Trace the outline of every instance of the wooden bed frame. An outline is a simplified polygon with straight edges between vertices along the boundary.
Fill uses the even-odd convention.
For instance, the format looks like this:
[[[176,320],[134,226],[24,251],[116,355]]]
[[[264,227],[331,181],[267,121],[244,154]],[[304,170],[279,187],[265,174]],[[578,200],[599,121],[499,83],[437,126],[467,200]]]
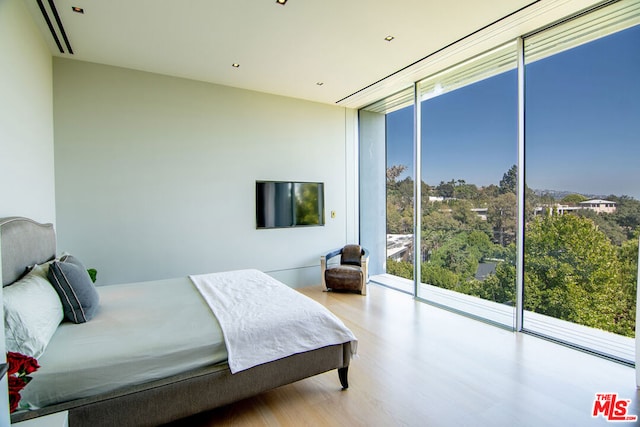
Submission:
[[[234,402],[295,381],[336,369],[343,389],[348,387],[347,375],[351,354],[351,344],[347,342],[294,355],[232,374],[226,363],[209,366],[136,386],[129,386],[107,393],[57,404],[36,410],[16,413],[11,416],[12,423],[57,412],[69,411],[69,426],[152,426],[170,422]],[[27,266],[48,261],[54,258],[56,252],[55,233],[52,224],[40,224],[27,218],[11,217],[0,219],[0,255],[2,259],[2,282],[5,287],[23,275]]]

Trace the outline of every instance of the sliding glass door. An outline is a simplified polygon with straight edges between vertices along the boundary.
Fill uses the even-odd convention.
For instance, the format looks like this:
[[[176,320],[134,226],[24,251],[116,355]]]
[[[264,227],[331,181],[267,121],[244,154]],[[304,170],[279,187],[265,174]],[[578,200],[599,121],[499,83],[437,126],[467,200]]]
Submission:
[[[378,190],[372,182],[383,182],[382,197],[377,206],[366,206],[364,212],[361,211],[361,224],[364,215],[366,228],[380,230],[381,236],[371,237],[366,229],[360,239],[368,243],[368,248],[373,257],[381,258],[377,262],[385,272],[376,278],[377,282],[408,293],[414,294],[414,231],[415,227],[414,212],[415,189],[414,150],[414,96],[412,88],[408,88],[373,104],[360,111],[361,158],[361,209],[363,199],[369,201]],[[362,171],[366,171],[367,175],[363,181]],[[371,222],[378,225],[370,227]],[[371,175],[380,175],[377,179]]]
[[[386,154],[386,208],[387,230],[387,273],[406,280],[392,280],[389,285],[413,294],[414,264],[414,189],[415,173],[413,165],[413,122],[414,108],[412,104],[386,114],[386,139],[387,145]]]
[[[526,185],[531,189],[527,199],[536,212],[525,228],[524,265],[524,329],[617,356],[626,360],[633,360],[633,340],[635,328],[638,237],[640,227],[640,89],[640,28],[637,24],[637,2],[621,2],[610,7],[537,34],[525,40],[526,80]]]
[[[513,328],[515,292],[515,258],[517,206],[516,168],[517,158],[517,55],[515,42],[479,56],[435,75],[419,83],[421,118],[421,167],[423,185],[421,227],[421,284],[418,288],[418,297],[508,326]]]

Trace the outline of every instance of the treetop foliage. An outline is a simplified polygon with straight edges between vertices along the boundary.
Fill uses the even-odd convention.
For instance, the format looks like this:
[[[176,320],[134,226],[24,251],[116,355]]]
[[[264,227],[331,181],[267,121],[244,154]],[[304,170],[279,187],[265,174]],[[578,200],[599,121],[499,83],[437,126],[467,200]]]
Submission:
[[[537,195],[525,185],[525,309],[588,326],[628,336],[634,336],[638,246],[640,234],[640,202],[630,197],[610,195],[605,198],[617,203],[616,213],[607,214],[583,209],[560,215],[553,208],[557,203],[575,206],[588,198],[583,195],[571,194],[558,201],[549,195]],[[479,187],[460,179],[441,182],[434,187],[422,182],[421,278],[423,282],[501,303],[511,304],[515,301],[517,210],[517,168],[514,164],[503,176],[498,185]],[[399,176],[406,170],[406,166],[392,166],[387,171],[387,233],[409,234],[413,232],[413,180],[409,177],[398,182]],[[386,272],[408,278],[413,278],[413,248],[408,248],[400,262],[388,260]],[[486,277],[476,278],[479,264],[489,264],[493,272]]]

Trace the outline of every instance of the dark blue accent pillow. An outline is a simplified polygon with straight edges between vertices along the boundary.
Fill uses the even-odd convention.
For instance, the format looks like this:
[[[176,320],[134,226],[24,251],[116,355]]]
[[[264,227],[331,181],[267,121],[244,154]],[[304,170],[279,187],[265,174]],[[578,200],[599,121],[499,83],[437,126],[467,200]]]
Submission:
[[[85,323],[93,318],[97,310],[99,303],[99,296],[84,265],[76,258],[70,255],[65,255],[59,261],[55,261],[50,264],[48,275],[49,280],[58,294],[62,303],[65,318],[75,323]]]

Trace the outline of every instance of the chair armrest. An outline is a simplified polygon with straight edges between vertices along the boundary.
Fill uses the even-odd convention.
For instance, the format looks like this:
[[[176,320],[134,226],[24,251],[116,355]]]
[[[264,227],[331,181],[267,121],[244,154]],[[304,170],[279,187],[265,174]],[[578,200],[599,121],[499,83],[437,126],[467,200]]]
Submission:
[[[327,261],[328,261],[332,258],[341,254],[342,252],[342,248],[338,249],[337,249],[330,252],[325,255],[324,256],[326,260]]]
[[[321,256],[320,260],[321,274],[321,282],[323,292],[328,290],[326,284],[325,277],[325,273],[327,265],[327,262],[332,258],[342,253],[342,249],[338,249],[330,252],[322,256]]]

